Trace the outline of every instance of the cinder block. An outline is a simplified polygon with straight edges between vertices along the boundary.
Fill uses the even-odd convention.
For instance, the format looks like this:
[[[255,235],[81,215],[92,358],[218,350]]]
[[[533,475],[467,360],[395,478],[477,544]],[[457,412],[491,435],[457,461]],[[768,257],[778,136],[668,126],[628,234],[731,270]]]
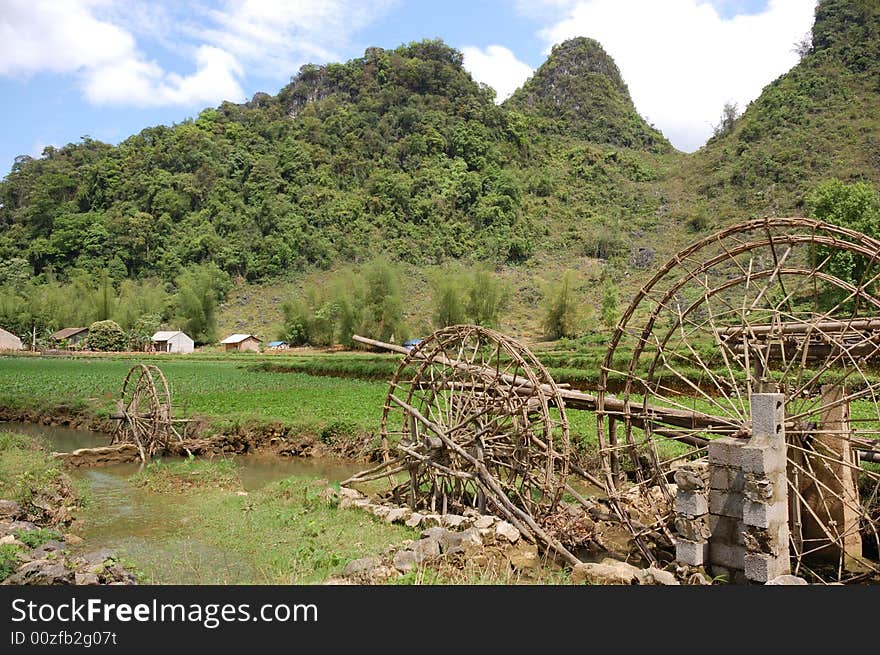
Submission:
[[[710,514],[737,518],[741,518],[744,497],[741,493],[710,490],[709,497],[709,508]]]
[[[739,518],[730,517],[710,514],[709,519],[710,541],[715,542],[724,543],[730,545],[745,545],[745,538],[744,534],[746,527]]]
[[[708,542],[695,542],[680,538],[676,540],[676,559],[680,562],[693,566],[703,566],[707,564],[709,560],[709,546]]]
[[[715,490],[741,492],[744,488],[745,480],[744,476],[740,470],[721,466],[715,466],[711,468],[710,477],[710,488]]]
[[[682,516],[675,516],[674,524],[677,535],[682,538],[691,541],[704,541],[708,539],[710,534],[708,515],[704,515],[693,519]]]
[[[753,437],[741,450],[741,468],[744,473],[768,476],[781,471],[785,471],[786,465],[786,448],[783,440],[772,439],[759,435]]]
[[[748,552],[771,554],[782,556],[789,552],[789,533],[787,521],[778,521],[765,528],[750,526],[744,526],[743,542]]]
[[[700,493],[683,491],[679,490],[676,494],[674,502],[674,511],[679,514],[683,514],[693,517],[701,516],[708,513],[709,510],[708,501],[705,495]]]
[[[749,580],[746,575],[744,571],[738,570],[733,570],[733,576],[732,583],[737,585],[741,585],[748,584]]]
[[[773,523],[787,520],[787,504],[779,502],[769,503],[762,503],[750,501],[743,502],[742,518],[744,523],[748,526],[752,526],[762,528],[769,528]]]
[[[785,575],[790,573],[790,562],[788,556],[780,557],[775,557],[767,554],[747,553],[744,558],[744,569],[746,577],[750,580],[756,582],[765,583],[781,575]]]
[[[731,437],[725,437],[709,441],[707,448],[710,467],[717,466],[721,466],[733,468],[741,468],[742,458],[741,450],[746,442],[744,440]]]
[[[785,437],[784,430],[784,404],[785,398],[783,394],[773,393],[757,393],[750,396],[750,406],[753,438],[757,436],[780,438],[784,442]]]
[[[746,553],[744,546],[719,543],[711,540],[709,550],[709,561],[713,564],[735,569],[744,569],[744,557]]]

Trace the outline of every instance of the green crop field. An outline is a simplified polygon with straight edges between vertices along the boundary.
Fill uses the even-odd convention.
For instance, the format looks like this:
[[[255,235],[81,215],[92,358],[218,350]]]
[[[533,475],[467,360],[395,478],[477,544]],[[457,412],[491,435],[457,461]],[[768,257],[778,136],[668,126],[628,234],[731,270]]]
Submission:
[[[277,421],[307,429],[321,429],[335,426],[342,431],[373,430],[378,428],[387,384],[376,382],[256,370],[241,360],[222,360],[206,358],[165,358],[158,362],[171,386],[176,415],[202,415],[225,421]],[[4,357],[0,360],[0,406],[30,409],[65,405],[90,410],[100,416],[108,414],[113,407],[128,368],[147,358],[64,358]]]

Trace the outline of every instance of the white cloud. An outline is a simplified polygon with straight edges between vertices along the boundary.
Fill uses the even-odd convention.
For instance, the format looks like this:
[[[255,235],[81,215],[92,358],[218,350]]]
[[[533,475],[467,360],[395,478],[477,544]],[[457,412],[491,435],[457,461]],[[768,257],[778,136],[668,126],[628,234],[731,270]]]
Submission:
[[[187,76],[165,72],[158,64],[135,58],[126,58],[110,64],[99,66],[90,71],[85,83],[86,97],[95,104],[131,104],[142,107],[171,105],[194,106],[214,103],[220,100],[240,101],[245,97],[237,78],[243,73],[239,63],[231,54],[212,46],[200,46],[195,55],[197,71]]]
[[[86,98],[93,103],[144,107],[175,105],[192,107],[216,104],[223,100],[242,101],[245,96],[241,83],[247,73],[285,79],[296,72],[301,64],[311,60],[323,61],[339,59],[332,48],[343,46],[354,32],[368,23],[397,0],[324,0],[320,2],[257,0],[223,0],[209,6],[127,0],[4,0],[0,18],[0,76],[24,77],[43,72],[79,75]],[[191,64],[190,71],[170,71],[144,49],[148,46],[157,47]]]
[[[2,12],[0,12],[0,76],[25,76],[40,72],[66,73],[111,62],[130,53],[134,47],[134,40],[130,34],[116,26],[99,20],[90,13],[97,3],[91,2],[57,2],[42,0],[4,0]]]
[[[334,0],[281,2],[270,0],[226,0],[220,9],[210,10],[207,15],[213,27],[192,29],[193,35],[228,51],[252,65],[262,74],[276,76],[280,70],[288,76],[296,72],[305,61],[335,61],[341,58],[336,50],[346,45],[352,34],[371,22],[399,0]]]
[[[564,17],[542,31],[541,35],[549,45],[577,36],[586,36],[598,40],[617,63],[634,99],[637,109],[665,134],[680,149],[691,151],[701,146],[712,133],[712,125],[718,123],[724,102],[735,102],[742,108],[758,96],[765,85],[791,68],[798,61],[792,46],[807,33],[812,23],[815,0],[771,0],[763,11],[749,15],[738,15],[724,20],[711,3],[698,0],[583,0],[568,4]],[[561,2],[550,0],[552,10],[557,10]]]
[[[507,98],[530,77],[534,70],[527,64],[517,59],[512,51],[505,47],[498,45],[489,45],[483,50],[477,47],[467,46],[461,48],[464,66],[476,81],[490,85],[496,92],[496,102],[501,102]]]

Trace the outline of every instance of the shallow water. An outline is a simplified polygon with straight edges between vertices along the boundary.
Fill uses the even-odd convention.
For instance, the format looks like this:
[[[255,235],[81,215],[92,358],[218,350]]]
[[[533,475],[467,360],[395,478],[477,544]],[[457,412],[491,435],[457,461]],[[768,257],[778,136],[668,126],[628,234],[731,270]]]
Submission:
[[[90,448],[109,445],[112,437],[105,433],[74,429],[58,426],[13,422],[0,422],[0,429],[29,435],[35,437],[47,450],[59,452],[69,452],[81,448]]]
[[[218,584],[275,583],[279,581],[261,578],[261,573],[237,556],[198,539],[188,525],[197,518],[181,503],[174,503],[167,494],[157,494],[131,484],[129,478],[142,468],[138,462],[94,468],[72,469],[68,474],[82,485],[87,505],[73,529],[85,542],[74,550],[85,552],[108,548],[137,568],[151,573],[141,582],[167,584]],[[361,463],[325,458],[285,458],[268,455],[233,456],[244,491],[251,492],[275,481],[294,476],[340,481],[365,467]],[[50,451],[65,452],[79,448],[109,445],[110,438],[107,434],[50,426],[16,423],[0,423],[0,429],[28,434],[37,438]]]

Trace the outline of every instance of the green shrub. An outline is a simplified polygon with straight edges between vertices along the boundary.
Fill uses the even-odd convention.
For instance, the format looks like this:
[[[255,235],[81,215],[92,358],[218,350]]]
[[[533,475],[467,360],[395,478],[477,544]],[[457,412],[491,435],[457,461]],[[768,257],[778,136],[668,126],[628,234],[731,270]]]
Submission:
[[[92,350],[103,351],[121,351],[126,348],[127,342],[125,333],[121,327],[113,320],[104,320],[92,323],[89,328],[88,345]]]
[[[50,541],[61,539],[62,535],[56,530],[45,528],[39,528],[39,529],[27,531],[25,530],[15,530],[13,534],[17,539],[30,548],[36,548]]]

